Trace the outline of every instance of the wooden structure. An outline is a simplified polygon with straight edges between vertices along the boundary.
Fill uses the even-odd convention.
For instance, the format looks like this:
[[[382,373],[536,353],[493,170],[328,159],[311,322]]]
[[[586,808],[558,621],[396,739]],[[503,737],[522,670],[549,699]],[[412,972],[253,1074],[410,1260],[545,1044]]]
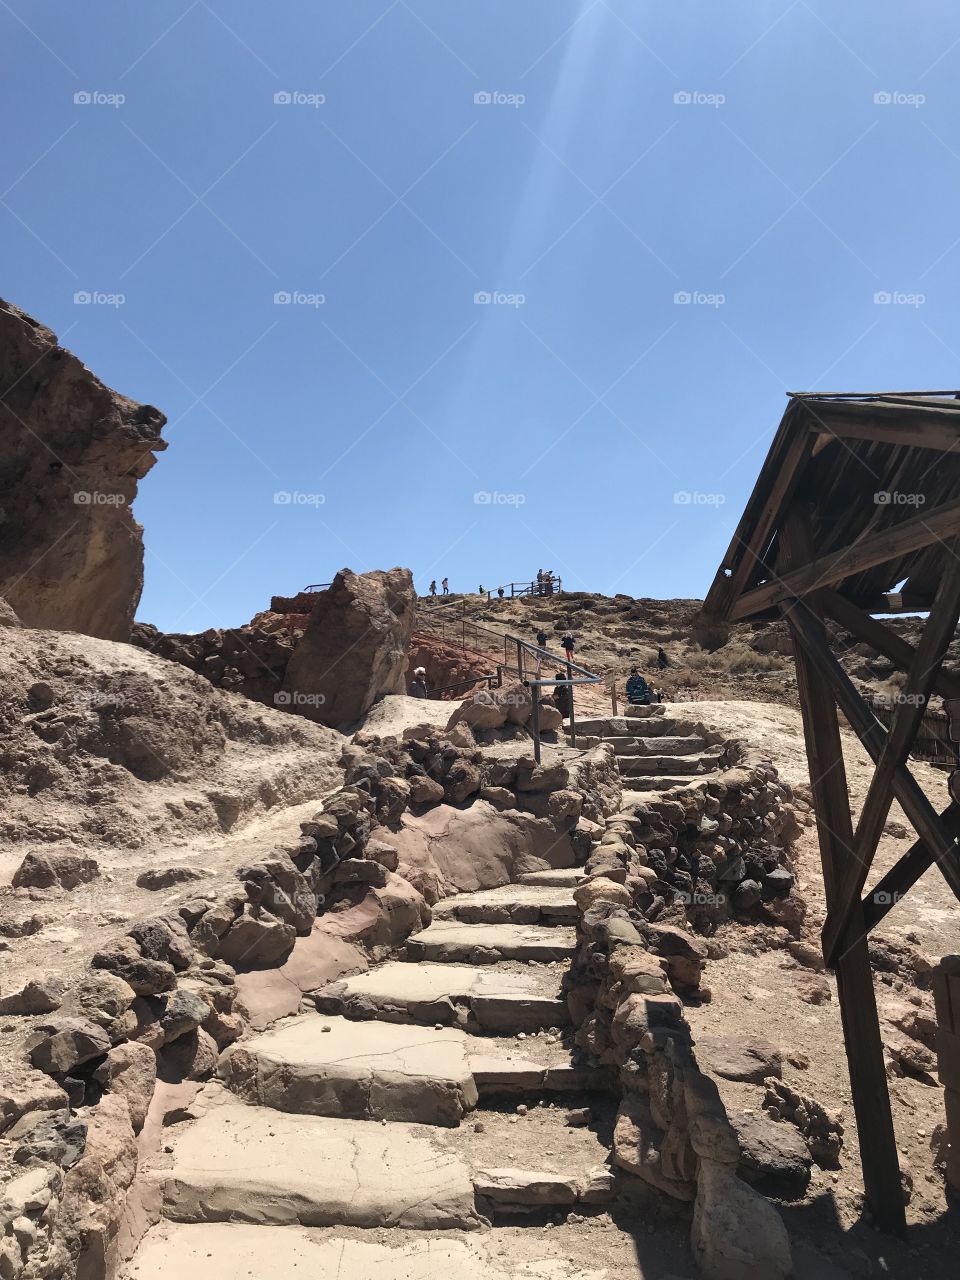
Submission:
[[[705,602],[704,614],[719,621],[785,616],[791,631],[827,903],[822,939],[825,961],[836,973],[866,1195],[878,1226],[895,1233],[904,1230],[904,1203],[867,942],[869,932],[933,864],[960,899],[960,803],[937,812],[906,765],[931,695],[960,699],[960,674],[942,665],[960,615],[960,391],[834,395],[793,393],[754,489]],[[830,648],[826,623],[828,618],[890,659],[906,678],[887,730],[855,687]],[[877,766],[856,823],[850,809],[837,710],[841,710]],[[919,838],[865,896],[866,882],[893,799],[898,801]],[[903,611],[926,613],[921,637],[915,649],[873,614]],[[950,795],[960,797],[955,774]]]

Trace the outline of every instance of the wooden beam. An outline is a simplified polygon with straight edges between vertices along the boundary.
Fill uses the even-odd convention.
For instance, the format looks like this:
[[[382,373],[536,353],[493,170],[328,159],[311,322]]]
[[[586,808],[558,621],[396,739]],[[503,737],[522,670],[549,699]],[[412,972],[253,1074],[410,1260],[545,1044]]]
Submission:
[[[887,734],[829,648],[821,631],[814,626],[807,606],[798,600],[786,611],[794,637],[801,636],[806,653],[830,688],[845,716],[876,764],[881,758]],[[960,900],[960,851],[955,840],[942,826],[939,816],[906,766],[901,763],[893,772],[891,784],[895,796],[918,835],[931,850],[931,861],[935,861],[951,889]]]
[[[820,592],[819,599],[828,615],[849,632],[887,658],[902,672],[908,671],[915,658],[916,649],[886,625],[863,610],[834,589],[826,588]],[[945,698],[960,698],[960,674],[941,668],[937,673],[933,690]]]
[[[928,845],[919,838],[910,848],[885,874],[867,894],[862,903],[865,927],[871,931],[934,863],[934,857]],[[960,839],[960,807],[953,802],[938,816],[948,835]]]
[[[934,606],[926,623],[897,706],[860,814],[855,834],[854,857],[846,867],[823,929],[823,948],[828,963],[832,963],[855,902],[859,902],[893,799],[892,781],[896,769],[904,764],[921,722],[946,651],[955,633],[960,609],[960,561],[948,545],[947,568],[938,588]]]
[[[921,549],[939,540],[948,540],[960,536],[960,498],[932,510],[902,521],[890,528],[866,536],[839,551],[835,550],[744,594],[733,603],[728,615],[736,621],[789,598],[798,598],[824,587],[831,586],[851,576]]]
[[[960,424],[932,422],[922,425],[909,425],[869,418],[860,421],[848,420],[839,420],[831,413],[827,422],[811,424],[810,429],[825,437],[837,440],[859,440],[874,443],[885,443],[897,446],[935,449],[941,452],[953,452],[960,444]]]
[[[866,934],[858,907],[844,936],[844,950],[836,968],[840,1006],[866,1196],[879,1228],[901,1235],[906,1227],[898,1157]],[[830,905],[844,861],[852,856],[853,834],[837,709],[828,684],[807,652],[805,637],[791,612],[788,617],[795,644],[795,665],[827,900]],[[795,508],[787,514],[782,533],[784,554],[788,566],[809,559],[809,534]],[[810,626],[823,639],[823,622],[810,618]]]

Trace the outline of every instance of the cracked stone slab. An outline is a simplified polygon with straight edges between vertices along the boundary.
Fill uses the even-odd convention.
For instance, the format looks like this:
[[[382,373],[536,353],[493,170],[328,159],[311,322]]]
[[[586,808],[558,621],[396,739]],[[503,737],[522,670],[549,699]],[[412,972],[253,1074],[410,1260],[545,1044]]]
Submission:
[[[531,885],[555,887],[568,887],[572,890],[586,878],[583,867],[570,867],[572,868],[550,869],[522,874],[518,881],[518,885]]]
[[[221,1058],[216,1073],[242,1100],[298,1114],[372,1120],[382,1119],[454,1126],[477,1102],[477,1090],[468,1060],[466,1035],[458,1029],[372,1021],[362,1022],[312,1015],[291,1020],[277,1029],[232,1046]]]
[[[168,1280],[172,1274],[183,1280],[235,1280],[239,1276],[262,1278],[277,1276],[333,1277],[343,1280],[435,1280],[439,1277],[454,1277],[458,1280],[602,1280],[608,1274],[604,1268],[586,1270],[566,1259],[528,1256],[529,1250],[512,1247],[509,1262],[482,1238],[458,1239],[424,1238],[397,1231],[389,1243],[360,1240],[328,1232],[315,1232],[296,1227],[253,1226],[241,1223],[190,1225],[161,1222],[146,1234],[137,1253],[121,1273],[121,1280]]]
[[[464,923],[502,923],[550,925],[576,923],[578,911],[571,889],[561,886],[525,885],[512,884],[492,889],[458,895],[438,902],[433,909],[433,921],[454,920]]]
[[[560,996],[560,973],[534,968],[518,973],[494,967],[484,968],[452,964],[415,964],[391,961],[368,973],[350,977],[327,986],[315,995],[320,1013],[342,1014],[349,1018],[457,1024],[470,1031],[503,1034],[567,1025],[570,1019],[566,1003]]]
[[[495,963],[497,959],[525,961],[554,961],[572,958],[576,947],[575,928],[563,926],[549,927],[513,924],[463,924],[441,920],[407,939],[407,960],[461,961],[468,960],[474,963]]]
[[[524,1206],[539,1206],[570,1205],[576,1202],[580,1193],[579,1180],[574,1176],[541,1171],[515,1168],[479,1169],[474,1177],[474,1186],[477,1194],[499,1205]]]
[[[287,1114],[265,1108],[239,1104],[217,1108],[186,1126],[169,1140],[173,1151],[152,1161],[146,1176],[161,1187],[164,1216],[182,1222],[242,1222],[279,1225],[380,1227],[395,1226],[421,1230],[478,1227],[479,1223],[470,1173],[465,1163],[442,1144],[438,1131],[411,1124],[377,1124],[355,1120]]]

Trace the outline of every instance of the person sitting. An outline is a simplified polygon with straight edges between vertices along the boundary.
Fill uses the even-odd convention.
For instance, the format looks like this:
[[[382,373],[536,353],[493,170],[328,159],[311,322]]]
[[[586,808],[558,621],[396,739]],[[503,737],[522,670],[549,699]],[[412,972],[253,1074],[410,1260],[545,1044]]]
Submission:
[[[662,646],[659,646],[657,652],[657,667],[662,670],[670,666],[669,659]]]
[[[639,671],[637,667],[633,667],[626,683],[626,690],[627,700],[630,705],[650,705],[654,699],[649,685]]]
[[[553,696],[554,701],[564,720],[570,718],[572,703],[572,686],[567,683],[558,684],[554,687]],[[567,681],[568,677],[566,671],[557,671],[554,678],[558,681]]]
[[[421,666],[415,669],[414,673],[414,677],[410,685],[410,696],[417,698],[425,699],[429,696],[426,681],[426,673],[425,668]]]

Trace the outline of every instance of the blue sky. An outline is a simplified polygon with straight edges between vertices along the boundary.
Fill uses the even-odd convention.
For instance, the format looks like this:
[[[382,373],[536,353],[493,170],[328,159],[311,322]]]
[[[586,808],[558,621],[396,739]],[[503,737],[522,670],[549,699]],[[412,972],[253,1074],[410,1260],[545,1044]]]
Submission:
[[[957,297],[960,280],[960,85],[953,71],[960,46],[960,9],[944,0],[907,5],[889,0],[743,0],[735,6],[688,0],[667,5],[611,0],[166,0],[147,7],[123,0],[0,0],[5,50],[1,293],[43,321],[112,387],[167,412],[169,448],[141,486],[134,512],[146,527],[146,585],[138,616],[173,631],[239,624],[280,594],[335,573],[408,564],[421,591],[434,576],[471,590],[553,569],[573,588],[654,596],[700,596],[710,584],[790,390],[940,388],[960,385]]]

